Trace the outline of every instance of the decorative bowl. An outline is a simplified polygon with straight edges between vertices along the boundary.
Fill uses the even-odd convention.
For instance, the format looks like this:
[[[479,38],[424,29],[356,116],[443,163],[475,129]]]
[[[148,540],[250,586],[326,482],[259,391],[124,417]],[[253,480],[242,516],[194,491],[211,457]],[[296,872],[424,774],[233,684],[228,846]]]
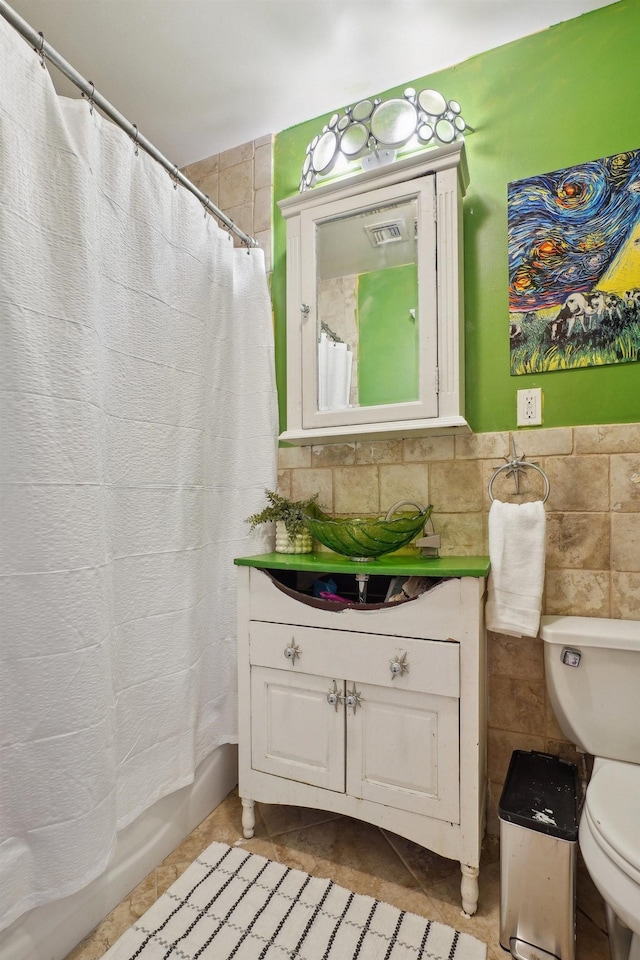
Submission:
[[[385,517],[361,518],[331,518],[318,511],[316,516],[306,516],[305,523],[313,535],[322,544],[335,552],[357,561],[370,560],[394,551],[407,544],[422,530],[432,511],[432,506],[430,505],[412,516],[398,515],[391,518]]]

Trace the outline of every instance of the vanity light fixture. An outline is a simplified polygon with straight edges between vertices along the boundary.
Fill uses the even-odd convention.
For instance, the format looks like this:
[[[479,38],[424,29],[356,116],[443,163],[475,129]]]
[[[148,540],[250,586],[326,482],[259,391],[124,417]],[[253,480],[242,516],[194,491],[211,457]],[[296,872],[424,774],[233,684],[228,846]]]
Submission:
[[[379,98],[365,99],[346,109],[342,114],[334,113],[321,132],[308,144],[301,174],[299,189],[303,193],[325,178],[352,172],[354,162],[358,160],[362,169],[366,170],[392,163],[400,153],[407,154],[427,147],[448,144],[463,138],[464,133],[473,131],[462,117],[460,104],[455,100],[447,101],[441,93],[432,89],[425,89],[418,92],[413,88],[407,88],[402,96],[385,100]]]

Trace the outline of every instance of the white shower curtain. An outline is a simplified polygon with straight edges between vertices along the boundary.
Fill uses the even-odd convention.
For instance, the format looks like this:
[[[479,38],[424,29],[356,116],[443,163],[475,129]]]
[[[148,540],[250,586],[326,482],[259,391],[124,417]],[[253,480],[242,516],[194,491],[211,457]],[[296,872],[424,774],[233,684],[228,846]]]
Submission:
[[[49,76],[30,47],[0,17],[0,388],[2,512],[0,571],[0,929],[28,909],[75,892],[105,869],[118,831],[159,798],[191,782],[197,764],[221,743],[236,741],[234,555],[259,552],[243,519],[261,506],[265,488],[276,484],[276,416],[271,317],[262,252],[237,249],[190,192],[173,188],[168,174],[85,101],[57,99]]]

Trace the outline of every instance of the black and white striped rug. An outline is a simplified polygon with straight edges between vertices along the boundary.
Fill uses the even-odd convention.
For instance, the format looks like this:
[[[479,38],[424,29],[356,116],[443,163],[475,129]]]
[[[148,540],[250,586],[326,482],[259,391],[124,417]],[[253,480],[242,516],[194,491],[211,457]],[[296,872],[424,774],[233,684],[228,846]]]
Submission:
[[[103,960],[267,960],[449,960],[486,960],[486,945],[471,936],[343,888],[326,879],[315,878],[236,847],[213,843],[133,926],[110,949]]]

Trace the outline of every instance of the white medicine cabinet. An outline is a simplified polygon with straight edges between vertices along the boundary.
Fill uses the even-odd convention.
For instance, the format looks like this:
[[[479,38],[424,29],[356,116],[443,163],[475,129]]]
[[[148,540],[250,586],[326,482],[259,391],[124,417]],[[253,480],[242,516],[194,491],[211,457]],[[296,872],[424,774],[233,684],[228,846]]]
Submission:
[[[462,200],[469,181],[463,143],[454,143],[313,189],[278,202],[287,226],[287,426],[280,439],[297,445],[470,431],[464,415],[464,358],[462,238]]]

